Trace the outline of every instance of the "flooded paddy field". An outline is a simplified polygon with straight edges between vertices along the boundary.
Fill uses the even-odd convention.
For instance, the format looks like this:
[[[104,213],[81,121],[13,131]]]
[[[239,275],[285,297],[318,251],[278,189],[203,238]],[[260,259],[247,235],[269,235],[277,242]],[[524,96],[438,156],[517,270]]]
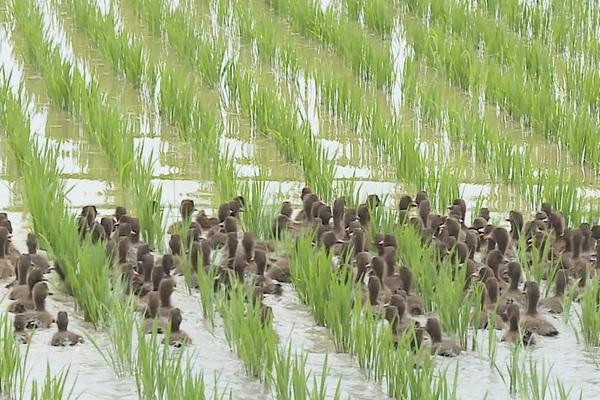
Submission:
[[[0,212],[1,267],[6,271],[0,290],[0,399],[42,398],[423,399],[583,399],[600,397],[600,317],[599,308],[600,226],[600,10],[593,1],[437,1],[333,0],[8,0],[0,4]],[[27,283],[36,263],[27,269],[22,298],[14,298],[21,255],[30,253],[31,232],[52,267],[40,282]],[[16,319],[36,325],[41,312],[34,300],[44,285],[49,291],[43,308],[54,318],[50,326],[13,333]],[[52,346],[59,311],[68,312],[68,330],[83,336],[76,346]],[[556,281],[565,280],[559,313],[550,313],[544,299],[553,297]],[[153,334],[149,297],[152,292],[161,300]],[[153,261],[146,272],[138,249],[147,242]],[[540,319],[553,326],[551,334],[537,328]],[[161,343],[182,336],[181,348]],[[481,327],[483,319],[494,319],[499,326]],[[444,341],[437,340],[435,321],[440,323]],[[461,349],[442,357],[450,343]],[[160,271],[156,284],[144,273]],[[178,308],[182,315],[180,327],[174,328]],[[266,256],[266,272],[259,269],[261,257]],[[501,339],[515,333],[516,344]],[[117,206],[128,211],[120,221]],[[541,303],[535,307],[536,287]]]

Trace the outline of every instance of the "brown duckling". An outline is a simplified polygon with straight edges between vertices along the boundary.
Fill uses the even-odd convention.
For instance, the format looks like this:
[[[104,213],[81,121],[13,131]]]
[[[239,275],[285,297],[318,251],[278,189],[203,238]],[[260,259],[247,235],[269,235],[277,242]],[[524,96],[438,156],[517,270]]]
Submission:
[[[367,291],[368,299],[370,306],[374,308],[379,307],[379,300],[381,288],[381,281],[376,275],[370,274],[367,286]]]
[[[416,294],[412,293],[412,273],[411,269],[405,266],[401,266],[399,270],[399,276],[403,283],[403,289],[406,294],[406,298],[407,310],[410,314],[415,315],[424,315],[424,309],[423,304],[421,300]]]
[[[254,259],[256,266],[256,271],[257,277],[256,284],[262,287],[262,293],[280,295],[282,294],[282,287],[280,283],[273,282],[273,281],[269,275],[265,275],[265,272],[267,264],[267,258],[266,253],[262,250],[256,249]]]
[[[504,256],[500,250],[494,249],[487,254],[486,261],[486,265],[492,269],[494,273],[494,275],[498,280],[499,289],[502,295],[507,290],[509,285],[504,279],[506,271],[506,267],[503,263],[508,260]]]
[[[443,339],[441,327],[439,320],[435,317],[427,318],[426,329],[431,339],[432,345],[432,354],[447,357],[455,357],[461,354],[462,350],[461,346],[451,339]]]
[[[327,231],[323,233],[321,238],[321,242],[327,254],[339,255],[342,249],[342,244],[345,244],[342,240],[338,239],[334,231]]]
[[[563,312],[563,307],[565,290],[568,280],[567,272],[563,269],[559,269],[556,273],[555,279],[555,283],[554,296],[548,297],[540,301],[540,309],[541,309],[553,314],[559,314]]]
[[[6,227],[0,227],[0,279],[6,279],[15,275],[15,269],[13,263],[9,257],[7,251],[10,241],[11,235]]]
[[[14,316],[13,325],[14,329],[13,334],[17,343],[23,344],[27,344],[29,341],[29,337],[25,330],[26,326],[26,319],[24,314],[20,313]]]
[[[53,336],[51,340],[51,346],[73,346],[80,343],[83,343],[84,341],[83,337],[68,330],[68,314],[63,311],[59,311],[57,317],[56,323],[59,330]]]
[[[500,330],[504,329],[504,322],[499,314],[504,312],[498,304],[498,285],[496,277],[489,277],[485,282],[485,296],[483,312],[480,318],[480,328],[484,329],[488,327],[490,323],[490,319],[494,317],[494,325],[495,329]]]
[[[173,261],[173,267],[176,273],[181,274],[182,272],[182,245],[180,235],[176,234],[172,234],[170,238],[169,243],[169,247]]]
[[[191,339],[187,333],[180,329],[182,318],[181,312],[179,308],[174,308],[170,310],[169,318],[170,334],[165,337],[163,343],[168,344],[175,347],[180,347],[184,345],[187,345],[192,343]]]
[[[160,282],[159,287],[160,305],[159,314],[163,317],[169,317],[170,313],[173,308],[171,304],[171,295],[174,291],[176,285],[175,281],[171,278],[163,278]]]
[[[337,236],[341,238],[344,233],[345,228],[343,225],[343,219],[346,205],[344,197],[338,197],[333,204],[332,212],[333,224],[333,229]]]
[[[205,210],[200,210],[197,215],[195,221],[200,225],[201,229],[203,229],[208,230],[214,226],[218,226],[220,222],[219,218],[215,217],[208,217],[206,214]],[[223,219],[225,218],[224,216]]]
[[[502,298],[507,302],[514,302],[523,307],[526,303],[526,296],[524,292],[519,289],[519,285],[521,280],[522,274],[522,269],[521,264],[515,261],[507,263],[507,270],[510,281],[510,285],[507,289],[503,291]]]
[[[495,243],[498,249],[503,256],[507,255],[510,248],[510,236],[507,230],[503,227],[498,227],[498,226],[493,228],[493,229],[489,236]]]
[[[404,332],[411,326],[411,321],[406,314],[406,303],[405,298],[398,294],[393,294],[390,298],[389,304],[395,307],[398,313],[398,317],[397,321],[398,325],[399,332]]]
[[[385,303],[393,293],[390,288],[386,285],[385,280],[388,276],[386,264],[384,258],[379,256],[374,256],[371,261],[371,266],[372,270],[378,278],[380,282],[381,286],[380,292],[380,296]]]
[[[114,219],[111,217],[102,217],[100,221],[100,225],[101,225],[104,231],[103,237],[106,238],[110,238],[114,230]]]
[[[227,254],[222,259],[222,266],[229,268],[233,268],[233,263],[237,252],[238,244],[238,237],[237,232],[229,232],[227,235],[227,246],[226,244]]]
[[[39,329],[44,328],[49,328],[51,324],[55,322],[53,317],[45,308],[45,303],[47,296],[51,294],[48,289],[46,282],[37,282],[33,288],[33,293],[34,311],[26,311],[25,315],[27,328],[31,329],[35,328]]]
[[[148,295],[148,301],[147,306],[145,310],[145,333],[151,333],[155,331],[159,334],[163,333],[165,322],[161,317],[159,312],[160,306],[160,297],[159,292],[152,291]]]
[[[521,317],[521,326],[525,329],[542,336],[554,336],[558,335],[557,329],[538,312],[538,303],[540,295],[538,283],[534,281],[527,282],[527,293],[528,305],[526,313]]]
[[[509,328],[505,331],[501,341],[510,342],[514,344],[521,344],[525,346],[532,345],[536,345],[536,340],[535,336],[532,331],[525,329],[521,332],[520,327],[520,309],[518,305],[514,304],[510,304],[507,308],[507,312],[509,324]]]
[[[14,286],[9,294],[9,300],[19,300],[28,298],[30,291],[29,287],[27,284],[27,275],[29,270],[32,266],[31,257],[29,254],[22,254],[19,258],[17,262],[17,279],[16,286]]]
[[[355,258],[356,268],[356,276],[355,281],[356,283],[363,282],[367,275],[368,269],[371,265],[370,263],[371,257],[368,252],[362,252],[357,254]]]
[[[522,213],[515,210],[509,211],[509,216],[506,221],[510,222],[511,228],[510,233],[512,240],[518,244],[520,237],[524,227],[524,217]]]
[[[37,235],[33,232],[28,233],[26,242],[31,261],[34,265],[37,268],[43,273],[47,273],[49,269],[50,265],[48,258],[45,254],[38,253],[38,248]]]
[[[35,306],[33,296],[33,289],[38,282],[44,281],[43,274],[38,270],[34,268],[32,269],[30,268],[27,274],[27,283],[28,289],[27,296],[18,299],[14,302],[8,305],[7,311],[17,313],[17,307],[22,307],[26,310],[34,310]]]

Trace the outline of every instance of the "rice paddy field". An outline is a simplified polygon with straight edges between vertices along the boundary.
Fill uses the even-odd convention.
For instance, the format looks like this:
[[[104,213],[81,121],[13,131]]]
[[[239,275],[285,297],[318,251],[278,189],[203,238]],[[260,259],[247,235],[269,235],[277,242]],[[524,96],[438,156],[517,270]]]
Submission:
[[[83,343],[73,347],[49,346],[57,328],[28,330],[27,345],[14,334],[15,314],[9,310],[12,276],[0,286],[0,399],[593,399],[600,396],[600,284],[596,271],[600,266],[600,238],[591,250],[585,275],[570,276],[560,314],[543,314],[559,331],[555,337],[538,337],[535,346],[505,343],[501,329],[478,329],[490,287],[470,279],[478,274],[454,256],[456,242],[439,256],[435,241],[422,240],[421,228],[405,221],[402,196],[425,190],[433,213],[447,214],[455,199],[464,198],[463,232],[475,224],[481,207],[490,209],[489,226],[510,227],[509,212],[519,209],[529,221],[546,201],[571,228],[600,226],[600,4],[593,0],[4,0],[0,1],[0,212],[0,231],[10,219],[11,245],[24,254],[31,231],[54,267],[45,277],[51,293],[45,304],[49,314],[68,311],[69,329],[82,335]],[[117,206],[125,206],[138,223],[141,240],[150,245],[158,266],[172,251],[173,234],[187,244],[189,216],[180,215],[181,200],[194,199],[194,212],[217,217],[221,206],[237,196],[244,197],[238,232],[252,232],[257,243],[268,242],[269,265],[288,261],[290,279],[257,301],[251,273],[243,273],[223,290],[213,290],[225,270],[229,245],[217,250],[197,269],[193,245],[174,258],[182,265],[169,281],[176,285],[170,300],[183,314],[181,326],[192,342],[177,349],[162,343],[178,333],[172,328],[158,334],[141,312],[146,302],[131,292],[137,272],[124,273],[113,254],[121,250],[119,223],[116,242],[81,235],[82,206],[95,205],[99,217],[112,217]],[[411,325],[403,336],[390,329],[389,300],[367,306],[373,279],[356,275],[356,261],[317,246],[314,230],[280,234],[271,229],[285,200],[297,211],[307,207],[301,189],[308,187],[328,206],[342,195],[349,210],[368,204],[370,222],[361,227],[369,257],[377,255],[375,232],[395,236],[394,263],[410,267],[414,290],[423,302],[424,313],[410,318]],[[552,295],[561,256],[531,253],[532,242],[515,238],[505,261],[519,261],[527,292],[538,282],[543,298]],[[459,357],[432,356],[433,338],[414,344],[432,316],[440,320],[444,334],[463,348]],[[473,263],[485,264],[485,250],[473,252]],[[357,242],[336,237],[336,246]],[[377,204],[366,202],[369,195],[378,195]],[[303,225],[295,210],[292,224]]]

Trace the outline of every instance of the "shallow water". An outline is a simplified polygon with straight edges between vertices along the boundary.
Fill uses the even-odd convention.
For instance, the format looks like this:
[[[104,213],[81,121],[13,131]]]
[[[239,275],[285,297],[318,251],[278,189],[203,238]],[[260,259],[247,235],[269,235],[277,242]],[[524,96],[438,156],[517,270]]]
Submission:
[[[182,198],[193,197],[199,207],[210,211],[214,205],[214,183],[208,173],[196,165],[190,149],[161,118],[148,92],[134,89],[117,76],[99,52],[76,30],[68,28],[71,18],[49,4],[53,12],[45,12],[49,38],[58,45],[63,56],[85,69],[92,64],[102,86],[140,126],[134,144],[143,146],[143,158],[154,160],[153,183],[163,187],[161,204],[165,209],[165,227],[177,218],[177,208]],[[35,97],[35,109],[31,111],[34,133],[60,149],[58,162],[70,191],[66,195],[75,213],[84,204],[97,204],[102,214],[108,215],[126,194],[116,188],[109,168],[96,144],[86,140],[79,122],[48,101],[43,83],[35,66],[23,63],[22,48],[13,44],[12,26],[5,23],[0,27],[0,66],[11,73],[11,86],[15,87],[24,79],[29,96]],[[302,305],[292,287],[286,285],[282,297],[269,296],[266,302],[273,307],[274,326],[283,347],[290,341],[293,350],[307,352],[307,366],[319,378],[326,355],[329,363],[328,389],[330,395],[339,380],[343,398],[363,399],[386,398],[385,390],[377,383],[369,382],[349,355],[336,353],[328,331],[316,325],[307,307]],[[302,117],[308,120],[313,134],[329,159],[335,159],[337,179],[355,179],[359,199],[370,193],[391,194],[385,206],[392,208],[396,197],[408,190],[402,183],[390,180],[379,160],[371,152],[368,141],[345,129],[343,123],[321,112],[314,82],[300,77],[293,83]],[[271,141],[253,130],[245,118],[235,114],[216,91],[200,87],[199,92],[215,103],[230,126],[220,140],[220,149],[229,151],[239,177],[249,179],[266,175],[265,204],[274,204],[283,198],[299,203],[298,194],[304,183],[297,165],[284,162]],[[273,397],[263,385],[246,376],[238,356],[228,347],[219,318],[213,332],[201,318],[198,294],[187,295],[181,278],[172,300],[184,313],[183,329],[191,335],[194,345],[185,351],[194,353],[197,369],[203,371],[209,390],[216,374],[219,393],[230,389],[235,399],[265,399]],[[47,360],[53,372],[70,367],[69,382],[82,399],[136,398],[135,382],[132,377],[118,378],[90,343],[70,349],[52,348],[48,344],[54,329],[35,332],[29,354],[30,379],[43,379]],[[583,398],[600,398],[599,355],[577,341],[571,325],[555,320],[561,334],[556,338],[545,338],[533,349],[525,351],[528,357],[546,365],[552,377],[558,377],[567,388],[572,386],[574,398],[583,391]],[[436,154],[436,158],[455,165],[469,179],[459,187],[469,206],[474,206],[481,195],[491,209],[504,211],[492,215],[499,222],[511,207],[523,208],[522,197],[510,186],[492,183],[482,175],[473,154],[457,163],[456,153],[463,152],[437,127],[427,126],[419,117],[418,111],[412,110],[406,121],[425,128],[420,137],[423,154]],[[465,399],[506,399],[508,391],[497,370],[490,367],[485,353],[486,333],[479,332],[480,353],[471,351],[454,360],[440,360],[440,364],[459,371],[458,396]],[[0,210],[7,210],[14,229],[14,243],[22,250],[30,224],[19,195],[19,185],[13,159],[2,136],[0,144]],[[379,89],[374,91],[376,98],[389,100],[393,112],[404,117],[402,70],[410,52],[399,25],[391,39],[394,69],[398,77],[391,89],[391,97]],[[509,121],[507,133],[518,144],[533,143],[532,156],[538,163],[558,164],[566,158],[562,147],[534,138],[515,121]],[[73,300],[57,293],[47,301],[50,312],[69,311],[71,330],[91,335],[101,346],[109,343],[106,332],[94,331],[74,309]],[[149,34],[125,3],[122,22],[141,34],[150,53],[174,60],[163,41]],[[349,71],[341,59],[317,44],[299,39],[294,33],[294,39],[301,42],[309,62]],[[584,170],[585,184],[578,190],[588,198],[600,202],[600,187],[596,176]],[[504,374],[510,354],[508,346],[498,343],[496,364]],[[339,1],[321,1],[323,8],[341,8]],[[97,5],[107,12],[111,0],[98,0]],[[274,74],[268,67],[256,65],[265,75]],[[576,326],[576,304],[569,317]],[[9,291],[0,285],[0,299]],[[170,1],[171,7],[178,7],[178,1]],[[2,300],[0,310],[9,302]],[[9,20],[3,13],[1,22]]]

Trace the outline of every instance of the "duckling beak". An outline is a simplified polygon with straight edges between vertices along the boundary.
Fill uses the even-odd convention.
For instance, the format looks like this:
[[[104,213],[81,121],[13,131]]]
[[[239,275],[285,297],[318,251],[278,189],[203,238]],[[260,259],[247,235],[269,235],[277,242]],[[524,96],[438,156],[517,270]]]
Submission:
[[[224,223],[222,222],[221,221],[218,225],[218,226],[223,227],[224,227]]]
[[[48,296],[52,296],[55,294],[52,292],[48,292]]]
[[[336,244],[343,244],[346,242],[342,241],[344,240],[338,239],[336,240]]]
[[[254,262],[255,260],[254,256],[253,258],[252,256],[249,260],[249,262]]]
[[[383,242],[385,241],[381,240],[377,242],[378,245],[382,245],[385,243]]]
[[[419,206],[417,205],[419,204],[414,201],[413,200],[410,204],[411,207],[414,207]]]
[[[478,273],[473,273],[469,276],[471,276],[472,281],[477,282],[480,280],[480,274]]]

